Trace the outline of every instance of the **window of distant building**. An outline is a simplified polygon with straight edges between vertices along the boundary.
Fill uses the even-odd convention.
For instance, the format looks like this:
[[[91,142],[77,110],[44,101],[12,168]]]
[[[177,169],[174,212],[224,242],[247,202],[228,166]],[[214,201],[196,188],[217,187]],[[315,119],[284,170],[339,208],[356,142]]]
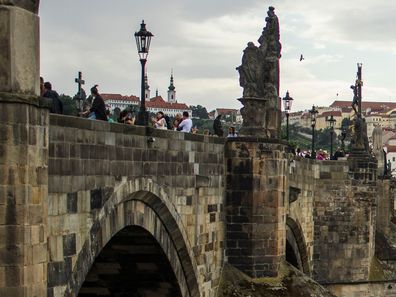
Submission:
[[[395,162],[396,161],[396,157],[394,157],[391,159]]]

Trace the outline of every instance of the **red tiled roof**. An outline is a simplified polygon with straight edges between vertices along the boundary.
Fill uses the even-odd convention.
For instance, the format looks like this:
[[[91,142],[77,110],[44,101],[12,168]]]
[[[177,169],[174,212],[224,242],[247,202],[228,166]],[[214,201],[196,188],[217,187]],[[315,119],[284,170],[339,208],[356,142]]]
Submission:
[[[396,146],[392,145],[386,145],[387,151],[387,153],[394,152],[396,152]]]
[[[148,101],[146,101],[146,107],[155,108],[173,109],[185,111],[186,110],[190,110],[190,109],[186,104],[182,103],[174,103],[166,102],[161,96],[157,96],[152,98]],[[119,94],[101,94],[102,98],[106,101],[111,100],[117,100],[133,102],[138,102],[140,101],[139,97],[131,95],[132,96],[126,96]]]
[[[217,108],[216,110],[218,114],[226,115],[230,114],[235,113],[239,110],[235,109],[231,109],[223,108]]]
[[[128,101],[139,102],[139,97],[137,97],[133,95],[129,96],[125,96],[120,94],[101,94],[101,95],[104,100],[104,101],[111,100],[119,100]]]
[[[342,115],[340,111],[328,111],[324,112],[322,114],[318,115],[318,118],[323,117],[325,117],[333,115],[333,117],[341,117]]]
[[[396,108],[396,103],[394,102],[379,102],[363,101],[362,104],[362,109],[366,109],[369,108],[377,110],[389,109],[393,109]],[[351,109],[352,102],[350,101],[340,101],[336,100],[329,106],[332,107],[347,108]]]
[[[161,96],[157,96],[152,98],[148,101],[146,101],[146,107],[155,108],[174,109],[186,111],[191,109],[184,103],[174,103],[166,102]]]

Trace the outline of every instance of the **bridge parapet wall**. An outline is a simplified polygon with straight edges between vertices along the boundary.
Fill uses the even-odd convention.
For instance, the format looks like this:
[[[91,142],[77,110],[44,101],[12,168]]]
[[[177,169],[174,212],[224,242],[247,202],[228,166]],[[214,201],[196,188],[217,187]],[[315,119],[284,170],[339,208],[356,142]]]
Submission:
[[[169,232],[178,253],[186,253],[183,258],[190,258],[190,267],[183,267],[187,283],[195,276],[199,289],[189,288],[191,296],[213,296],[219,277],[222,260],[222,252],[224,228],[222,215],[224,190],[224,141],[220,138],[118,124],[113,124],[76,118],[51,115],[49,134],[49,231],[48,296],[64,296],[65,292],[76,293],[96,255],[116,231],[129,221],[134,221],[133,217],[124,217],[125,211],[116,211],[129,199],[137,199],[134,193],[147,192],[161,200],[161,207],[155,210]],[[170,219],[163,219],[165,208],[170,214]],[[158,228],[151,226],[144,226],[156,233]],[[81,256],[84,252],[86,261],[82,261]],[[177,228],[171,227],[172,223],[176,222]],[[160,241],[163,236],[159,234],[157,240]],[[165,251],[169,248],[163,245]]]
[[[303,231],[308,250],[309,261],[314,279],[323,283],[332,283],[362,281],[368,280],[370,263],[374,253],[375,200],[376,184],[353,179],[354,175],[351,171],[347,160],[329,161],[316,161],[297,158],[292,165],[289,177],[290,186],[298,188],[302,191],[298,199],[290,204],[289,216],[299,223]]]

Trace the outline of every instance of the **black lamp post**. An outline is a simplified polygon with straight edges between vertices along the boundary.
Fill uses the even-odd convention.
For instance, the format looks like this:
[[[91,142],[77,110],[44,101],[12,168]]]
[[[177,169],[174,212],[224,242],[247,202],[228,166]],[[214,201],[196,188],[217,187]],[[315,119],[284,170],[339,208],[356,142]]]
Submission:
[[[332,113],[330,117],[326,117],[326,121],[328,126],[330,129],[330,157],[334,156],[333,155],[333,143],[334,127],[336,120],[333,116]]]
[[[288,92],[287,90],[286,95],[282,100],[284,101],[284,109],[286,117],[286,133],[287,141],[289,141],[289,115],[291,110],[293,98],[289,96],[289,90]]]
[[[154,35],[152,33],[146,30],[146,25],[143,20],[139,32],[135,32],[134,36],[135,36],[137,47],[140,60],[142,69],[141,74],[141,101],[136,123],[137,125],[146,126],[148,125],[148,120],[149,116],[146,110],[145,101],[145,83],[144,79],[145,75],[145,67],[149,50],[151,39]]]
[[[314,108],[316,107],[313,105],[311,110],[309,110],[309,111],[311,115],[311,119],[312,135],[312,142],[311,153],[311,157],[312,159],[316,159],[315,144],[315,131],[316,121],[316,117],[318,113],[318,110]]]

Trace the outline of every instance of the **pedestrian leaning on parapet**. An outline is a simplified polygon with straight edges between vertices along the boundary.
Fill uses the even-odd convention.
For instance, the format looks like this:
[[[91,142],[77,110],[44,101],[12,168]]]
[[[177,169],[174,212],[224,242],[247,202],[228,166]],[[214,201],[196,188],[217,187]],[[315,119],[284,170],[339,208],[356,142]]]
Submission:
[[[178,126],[177,131],[183,132],[187,132],[187,133],[191,132],[192,125],[192,121],[189,117],[189,113],[186,111],[184,111],[183,114],[183,118],[179,125]]]

